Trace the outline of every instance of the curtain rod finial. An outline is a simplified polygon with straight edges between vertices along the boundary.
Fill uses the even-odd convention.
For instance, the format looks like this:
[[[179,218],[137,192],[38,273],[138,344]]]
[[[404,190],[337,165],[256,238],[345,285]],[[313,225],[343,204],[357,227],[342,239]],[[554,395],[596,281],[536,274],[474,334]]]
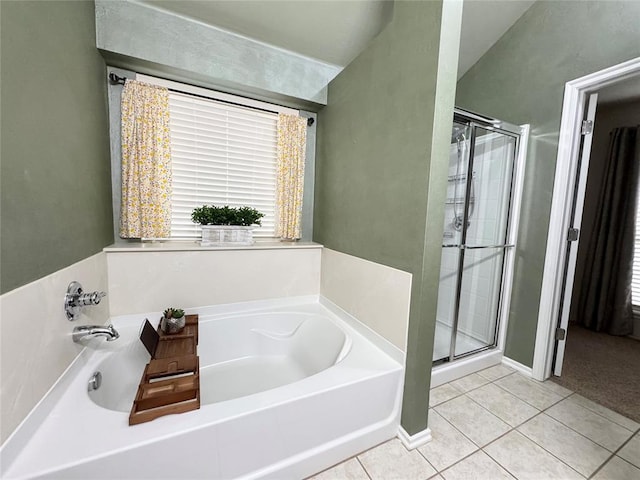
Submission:
[[[109,73],[108,77],[112,85],[120,84],[124,84],[126,80],[126,78],[124,77],[120,77],[114,73],[112,72],[110,73]]]

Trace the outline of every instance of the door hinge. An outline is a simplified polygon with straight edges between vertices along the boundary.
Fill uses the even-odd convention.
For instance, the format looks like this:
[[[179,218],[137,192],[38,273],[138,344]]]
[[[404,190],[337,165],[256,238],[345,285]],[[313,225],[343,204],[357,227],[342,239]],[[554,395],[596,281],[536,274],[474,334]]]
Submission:
[[[567,237],[568,239],[568,241],[577,241],[579,237],[579,229],[573,228],[569,228]]]
[[[584,135],[591,134],[593,131],[593,121],[591,120],[584,120],[582,123],[581,134]]]
[[[558,327],[556,330],[555,336],[555,340],[560,341],[565,340],[566,334],[566,330],[562,328]]]

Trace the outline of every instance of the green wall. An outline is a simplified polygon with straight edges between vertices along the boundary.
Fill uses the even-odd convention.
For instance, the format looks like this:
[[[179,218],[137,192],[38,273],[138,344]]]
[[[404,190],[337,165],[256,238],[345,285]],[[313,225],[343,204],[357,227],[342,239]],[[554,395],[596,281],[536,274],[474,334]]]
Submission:
[[[518,124],[531,123],[531,133],[525,179],[521,220],[516,258],[515,275],[505,355],[527,366],[532,366],[545,252],[557,151],[564,85],[568,81],[636,57],[640,55],[640,1],[606,2],[538,1],[521,18],[458,82],[455,105]]]
[[[113,241],[112,223],[108,126],[106,104],[105,65],[95,46],[94,5],[91,1],[21,2],[1,1],[0,5],[1,27],[1,103],[2,107],[0,187],[1,193],[1,263],[0,292],[5,292],[35,280],[98,252]]]
[[[450,22],[445,41],[441,43],[442,2],[396,2],[392,21],[364,52],[350,64],[329,85],[327,106],[319,112],[316,166],[316,188],[313,239],[332,249],[410,272],[413,276],[402,425],[412,435],[426,427],[442,235],[448,164],[448,146],[452,122],[461,9],[453,5],[454,11],[443,16]]]

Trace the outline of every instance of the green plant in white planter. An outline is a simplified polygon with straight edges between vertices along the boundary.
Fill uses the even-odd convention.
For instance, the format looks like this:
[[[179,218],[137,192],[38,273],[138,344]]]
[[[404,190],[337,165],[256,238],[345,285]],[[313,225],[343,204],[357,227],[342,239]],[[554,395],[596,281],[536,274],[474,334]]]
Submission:
[[[160,326],[162,331],[166,334],[171,334],[178,333],[184,329],[186,322],[185,313],[183,309],[171,307],[166,309],[163,313]]]
[[[261,226],[261,219],[264,215],[255,209],[247,206],[237,208],[226,206],[220,207],[203,205],[194,209],[191,216],[193,222],[201,225],[202,231],[202,240],[201,245],[206,246],[231,245],[249,245],[253,244],[253,225]]]

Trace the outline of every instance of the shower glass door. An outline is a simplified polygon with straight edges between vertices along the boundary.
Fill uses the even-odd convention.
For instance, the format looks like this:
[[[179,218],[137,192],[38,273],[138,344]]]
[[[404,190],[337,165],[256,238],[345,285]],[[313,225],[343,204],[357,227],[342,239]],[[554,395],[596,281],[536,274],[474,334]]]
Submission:
[[[471,129],[470,125],[454,121],[449,154],[448,186],[445,207],[444,229],[442,250],[440,280],[438,295],[438,305],[433,357],[434,361],[444,360],[450,357],[452,333],[454,327],[458,285],[460,280],[458,274],[462,233],[462,226],[464,222],[464,212],[467,187],[467,175]]]
[[[467,209],[467,221],[462,233],[460,266],[461,276],[458,315],[455,336],[453,340],[453,356],[457,357],[496,344],[505,251],[509,246],[507,238],[516,138],[505,134],[474,125],[472,137],[474,141],[473,150],[469,163],[473,174],[470,180],[469,205],[473,201],[473,208]]]
[[[454,123],[450,153],[449,186],[445,209],[445,220],[436,330],[433,361],[450,360],[497,345],[505,252],[512,246],[508,244],[509,218],[515,158],[519,135],[469,121],[466,125],[461,122]]]

